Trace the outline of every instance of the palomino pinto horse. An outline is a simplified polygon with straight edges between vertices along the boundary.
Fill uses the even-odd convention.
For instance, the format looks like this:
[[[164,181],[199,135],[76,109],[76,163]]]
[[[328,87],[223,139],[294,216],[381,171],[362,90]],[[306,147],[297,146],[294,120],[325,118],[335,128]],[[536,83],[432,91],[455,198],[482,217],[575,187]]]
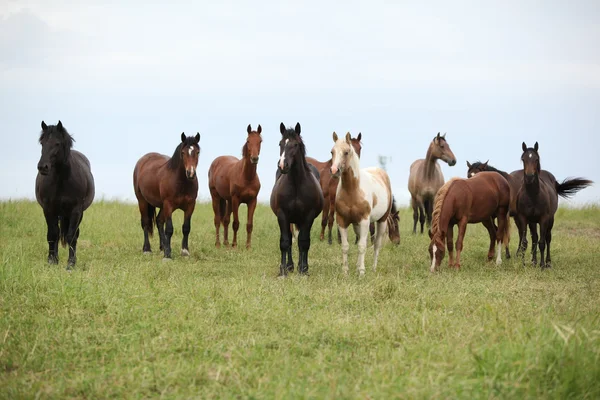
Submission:
[[[52,264],[58,264],[58,242],[61,241],[63,246],[69,244],[68,270],[76,265],[76,251],[77,241],[80,232],[79,227],[83,217],[83,213],[92,203],[95,193],[94,179],[92,174],[89,160],[82,153],[71,149],[74,140],[59,121],[56,126],[47,126],[43,120],[41,124],[42,131],[39,141],[42,146],[42,153],[37,166],[38,174],[36,178],[35,189],[36,198],[43,210],[47,226],[47,239],[49,247],[48,262]]]
[[[439,131],[437,135],[431,142],[427,151],[426,158],[417,160],[411,164],[408,187],[411,194],[411,203],[413,210],[413,233],[416,233],[417,221],[420,220],[421,232],[422,234],[426,217],[428,226],[431,226],[432,212],[434,199],[438,190],[444,183],[444,179],[443,174],[437,160],[440,159],[453,167],[456,163],[456,159],[445,138],[445,134],[441,136]]]
[[[359,158],[352,145],[350,133],[346,134],[345,138],[339,138],[334,131],[333,136],[334,146],[332,150],[332,160],[331,173],[340,177],[340,181],[337,188],[335,205],[337,216],[336,218],[341,235],[342,243],[342,266],[344,274],[348,274],[348,252],[349,248],[347,227],[351,224],[359,237],[358,245],[359,253],[357,263],[357,268],[360,276],[364,276],[365,270],[364,261],[370,222],[377,222],[376,235],[374,246],[374,259],[373,270],[376,269],[378,257],[387,226],[387,222],[393,206],[393,199],[389,177],[383,169],[376,167],[361,169]]]
[[[526,228],[529,224],[532,240],[532,265],[537,265],[537,247],[538,241],[537,224],[540,225],[539,245],[540,253],[540,268],[551,267],[550,245],[552,237],[551,233],[554,221],[554,216],[558,206],[558,196],[568,198],[584,188],[590,185],[594,182],[582,178],[566,179],[560,184],[554,179],[549,179],[547,175],[542,174],[537,141],[533,148],[528,148],[523,141],[522,146],[523,153],[521,157],[524,168],[520,187],[517,193],[516,204],[516,210],[522,237],[526,237]],[[524,263],[524,248],[527,244],[522,242],[521,247]],[[547,257],[545,253],[547,245]]]
[[[321,225],[320,240],[324,240],[325,230],[328,226],[328,243],[332,245],[332,230],[335,213],[335,199],[337,188],[339,181],[337,177],[332,175],[330,171],[332,163],[332,158],[325,162],[320,162],[315,159],[310,157],[306,157],[308,162],[317,168],[320,176],[320,183],[324,198],[324,202]],[[360,142],[363,134],[359,133],[356,138],[351,138],[351,143],[358,157],[360,157],[362,146]]]
[[[181,141],[171,157],[157,153],[148,153],[139,159],[134,169],[133,178],[134,191],[137,199],[141,216],[141,225],[144,232],[143,253],[151,253],[149,238],[153,233],[153,220],[156,220],[160,243],[160,250],[164,250],[164,260],[171,259],[171,239],[173,234],[172,213],[180,208],[184,213],[182,248],[181,256],[189,256],[188,239],[191,228],[191,218],[195,207],[198,188],[198,184],[196,171],[200,149],[199,145],[200,137],[199,133],[193,137],[188,137],[182,132]],[[157,216],[155,212],[156,208],[160,209]]]
[[[275,182],[270,199],[270,205],[272,210],[277,217],[280,229],[280,243],[281,259],[279,276],[285,276],[294,269],[291,250],[292,239],[291,224],[295,224],[299,228],[298,241],[299,253],[298,270],[300,274],[308,274],[308,252],[310,248],[310,231],[315,219],[322,210],[324,199],[319,183],[311,171],[305,156],[306,151],[301,135],[301,128],[298,122],[294,129],[286,129],[285,125],[281,122],[280,129],[282,136],[280,144],[280,157],[278,168],[282,174]]]
[[[253,225],[253,217],[257,203],[257,196],[261,187],[259,178],[257,174],[257,166],[261,148],[262,138],[261,134],[262,130],[260,124],[254,132],[248,124],[246,141],[242,149],[242,160],[232,156],[220,156],[213,161],[208,172],[208,183],[211,196],[214,214],[214,223],[216,231],[215,247],[220,248],[219,230],[222,222],[224,230],[224,245],[228,247],[228,228],[232,211],[233,213],[233,235],[232,248],[237,247],[237,234],[239,227],[239,220],[238,211],[241,203],[247,204],[247,237],[246,248],[251,248]]]
[[[507,181],[500,174],[493,172],[482,172],[469,179],[453,178],[441,187],[436,196],[431,229],[429,233],[431,240],[429,247],[431,262],[430,272],[434,272],[439,267],[444,256],[444,247],[446,243],[449,254],[449,267],[460,268],[460,256],[463,246],[463,241],[468,223],[478,223],[487,221],[491,224],[494,214],[498,219],[498,228],[495,232],[496,250],[496,265],[501,264],[501,243],[508,247],[509,237],[509,219],[508,214],[510,198],[510,189]],[[453,227],[458,223],[458,237],[456,243],[456,260],[454,260],[453,247]],[[488,259],[492,259],[494,252],[494,238],[490,238],[490,248],[488,252]]]

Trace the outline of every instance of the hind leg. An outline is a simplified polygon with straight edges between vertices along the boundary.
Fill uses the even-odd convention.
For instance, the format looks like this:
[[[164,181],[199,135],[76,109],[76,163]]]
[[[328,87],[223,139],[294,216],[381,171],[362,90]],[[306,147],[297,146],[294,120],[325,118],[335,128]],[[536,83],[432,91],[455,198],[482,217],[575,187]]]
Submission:
[[[212,204],[214,216],[214,224],[216,233],[215,236],[215,247],[219,249],[221,245],[220,240],[221,211],[222,205],[223,200],[218,197],[218,195],[211,190]]]
[[[419,219],[419,208],[417,204],[415,197],[411,197],[411,205],[413,209],[413,234],[417,234],[417,223]]]
[[[431,199],[424,202],[424,206],[426,214],[426,218],[427,226],[430,227],[431,227],[433,210],[433,199]]]
[[[537,264],[537,254],[538,240],[537,223],[533,222],[532,222],[528,224],[529,226],[530,232],[532,239],[532,251],[531,249],[532,257],[532,266],[536,266]]]
[[[253,224],[253,220],[254,214],[257,204],[257,200],[255,197],[254,199],[250,201],[247,205],[248,209],[246,229],[247,231],[247,239],[246,248],[249,249],[251,248],[252,240]]]
[[[291,261],[292,264],[292,271],[293,269],[293,261],[291,258],[291,237],[290,224],[285,214],[280,211],[277,216],[280,230],[280,245],[281,259],[279,275],[277,276],[286,277],[289,270],[289,265]],[[288,258],[286,264],[286,257]]]
[[[448,265],[449,268],[453,268],[455,265],[454,254],[454,250],[453,233],[454,225],[450,224],[449,225],[446,235],[446,244],[448,251],[449,258]]]
[[[487,257],[488,261],[492,260],[495,254],[495,244],[497,229],[491,218],[488,220],[481,223],[486,227],[486,228],[488,232],[490,240],[490,243]]]
[[[77,258],[76,253],[77,240],[79,235],[79,226],[82,220],[83,214],[82,210],[78,209],[71,212],[67,224],[66,222],[64,226],[68,229],[65,235],[66,242],[69,248],[69,257],[67,267],[67,269],[71,269],[75,266]]]
[[[44,215],[46,220],[47,226],[47,240],[49,249],[48,256],[48,264],[58,264],[58,252],[59,230],[59,225],[58,216],[49,213],[44,210]]]
[[[426,216],[425,209],[423,206],[419,206],[419,210],[420,214],[419,218],[420,222],[420,233],[423,234],[424,232],[424,227],[426,219]]]
[[[236,196],[232,196],[232,201],[231,199],[232,207],[231,207],[233,214],[233,222],[232,226],[233,230],[233,235],[232,248],[236,248],[237,246],[237,235],[239,227],[239,217],[238,213],[240,204],[240,199]]]
[[[546,268],[550,268],[552,266],[551,264],[550,245],[552,237],[552,230],[554,221],[554,217],[550,217],[548,221],[548,224],[546,234],[546,243],[547,251],[546,264]]]
[[[465,236],[468,220],[465,218],[463,218],[459,221],[458,226],[458,236],[456,244],[456,252],[457,252],[455,265],[456,269],[459,269],[461,265],[461,261],[460,258],[463,247],[464,236]]]
[[[225,215],[223,219],[224,234],[224,238],[223,245],[225,246],[229,246],[229,242],[228,238],[229,228],[230,218],[231,220],[232,207],[231,200],[226,201],[226,208]]]
[[[141,216],[141,226],[144,233],[143,254],[151,253],[151,247],[149,239],[149,233],[152,229],[152,224],[153,222],[150,217],[151,213],[153,216],[155,208],[150,205],[146,201],[138,199],[138,205]]]
[[[165,234],[165,222],[163,209],[161,208],[158,213],[156,217],[156,224],[159,236],[159,249],[160,251],[164,251]]]
[[[386,234],[387,224],[387,219],[381,222],[377,222],[377,226],[375,234],[374,245],[374,258],[373,271],[375,271],[377,267],[378,261],[378,257],[383,241],[384,235]],[[370,232],[370,227],[375,224],[371,223],[369,227],[369,234]]]
[[[308,254],[310,247],[310,234],[311,230],[314,220],[314,214],[307,218],[307,222],[305,222],[299,227],[298,244],[299,251],[298,272],[303,275],[308,275]]]
[[[540,221],[540,235],[539,239],[540,261],[540,266],[543,270],[546,266],[545,258],[546,254],[545,252],[547,240],[548,224],[548,219],[546,218]]]
[[[182,227],[183,238],[182,239],[182,247],[181,256],[189,256],[190,254],[189,250],[188,243],[189,234],[191,230],[191,218],[195,208],[195,201],[191,201],[188,205],[184,212],[184,221]]]
[[[330,206],[328,197],[324,199],[322,214],[321,219],[321,228],[320,239],[322,242],[325,238],[325,231],[328,223],[329,213],[329,208]]]
[[[526,232],[527,226],[525,219],[519,217],[517,214],[514,218],[515,225],[518,231],[519,237],[518,248],[517,246],[516,256],[523,256],[526,250],[528,245],[527,236]]]

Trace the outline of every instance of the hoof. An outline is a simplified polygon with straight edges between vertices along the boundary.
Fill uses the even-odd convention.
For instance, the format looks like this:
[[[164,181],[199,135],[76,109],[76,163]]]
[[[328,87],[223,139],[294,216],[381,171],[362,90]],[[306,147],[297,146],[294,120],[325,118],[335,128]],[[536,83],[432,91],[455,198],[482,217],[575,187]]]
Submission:
[[[58,260],[59,261],[57,257],[49,256],[48,259],[48,264],[58,264]]]
[[[172,258],[168,257],[164,257],[162,260],[162,262],[171,262],[172,260]]]
[[[502,260],[500,259],[498,261],[497,259],[495,263],[498,267],[499,266],[502,264]]]
[[[142,254],[146,255],[150,255],[153,253],[149,250],[146,250],[142,252],[144,253]]]
[[[189,257],[190,255],[190,253],[188,249],[182,249],[181,254],[181,256],[185,257]]]
[[[215,245],[216,248],[220,248],[221,246],[222,245],[218,242],[216,242]]]
[[[74,259],[72,259],[68,261],[67,265],[66,270],[70,271],[70,270],[74,269],[76,262],[76,260]]]

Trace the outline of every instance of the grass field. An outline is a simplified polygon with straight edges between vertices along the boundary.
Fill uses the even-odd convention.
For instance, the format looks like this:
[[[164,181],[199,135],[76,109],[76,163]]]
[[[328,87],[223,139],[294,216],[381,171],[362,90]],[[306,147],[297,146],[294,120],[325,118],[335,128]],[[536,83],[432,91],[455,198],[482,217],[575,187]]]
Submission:
[[[208,204],[199,204],[193,217],[190,238],[191,258],[179,257],[182,215],[175,214],[174,262],[163,263],[156,236],[152,239],[153,255],[141,255],[143,238],[137,206],[97,201],[85,214],[78,248],[78,266],[72,273],[66,272],[67,250],[60,248],[60,266],[47,266],[46,229],[41,209],[35,202],[0,202],[0,397],[5,398],[339,398],[585,398],[600,399],[600,273],[597,262],[600,245],[600,208],[559,209],[553,234],[552,253],[553,269],[542,271],[529,265],[529,251],[526,268],[513,258],[499,267],[485,261],[488,236],[482,226],[468,226],[461,272],[446,269],[447,257],[439,273],[429,274],[428,237],[411,235],[412,212],[401,210],[401,245],[386,244],[380,256],[378,271],[372,272],[372,247],[367,248],[366,278],[359,280],[354,266],[358,249],[350,247],[351,274],[346,278],[341,272],[341,248],[318,241],[318,227],[313,226],[309,276],[278,279],[279,234],[275,217],[266,205],[256,211],[253,249],[215,249],[212,210]],[[241,244],[245,242],[245,206],[241,226]]]

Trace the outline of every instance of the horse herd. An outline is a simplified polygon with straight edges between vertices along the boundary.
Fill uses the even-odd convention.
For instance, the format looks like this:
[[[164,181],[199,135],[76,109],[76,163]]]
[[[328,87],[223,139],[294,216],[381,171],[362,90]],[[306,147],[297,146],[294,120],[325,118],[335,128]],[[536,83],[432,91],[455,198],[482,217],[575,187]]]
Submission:
[[[429,227],[431,272],[439,268],[447,246],[450,267],[460,268],[460,256],[467,223],[482,223],[487,229],[490,237],[489,260],[496,256],[496,264],[501,263],[501,244],[509,257],[509,216],[513,217],[519,233],[518,253],[524,254],[527,247],[526,228],[530,228],[532,239],[532,262],[537,263],[536,249],[539,242],[542,268],[551,266],[550,250],[551,232],[559,196],[568,197],[593,183],[583,178],[568,179],[559,184],[552,174],[541,169],[537,142],[532,149],[522,144],[523,169],[508,174],[483,163],[468,163],[467,179],[454,178],[445,183],[438,160],[454,165],[457,161],[444,136],[438,133],[430,143],[425,159],[415,161],[410,167],[409,188],[413,213],[413,234],[419,221],[421,235],[426,221]],[[296,228],[299,251],[298,272],[307,275],[311,228],[315,219],[322,213],[320,239],[324,240],[328,227],[328,243],[332,244],[332,229],[334,218],[338,226],[338,239],[342,244],[342,271],[348,274],[348,228],[352,224],[358,246],[357,267],[360,277],[366,272],[364,259],[369,236],[374,244],[374,270],[386,231],[393,243],[399,243],[399,218],[388,175],[383,169],[375,167],[360,169],[361,133],[355,139],[348,133],[340,138],[334,131],[331,160],[323,162],[307,157],[300,124],[291,129],[280,123],[280,149],[275,182],[270,199],[270,206],[279,223],[281,261],[278,275],[285,276],[294,269],[292,254],[292,235]],[[93,201],[95,190],[89,160],[71,147],[74,140],[61,123],[48,126],[43,121],[39,142],[43,146],[36,181],[36,198],[43,210],[47,225],[48,263],[58,264],[58,242],[69,245],[68,270],[76,265],[76,245],[83,213]],[[171,259],[172,213],[178,209],[184,211],[182,256],[189,256],[188,238],[198,190],[197,167],[200,150],[200,134],[189,137],[182,133],[181,140],[171,157],[157,153],[149,153],[138,159],[133,172],[133,185],[139,208],[144,236],[143,253],[151,252],[150,238],[156,223],[160,247],[165,259]],[[231,247],[237,247],[240,203],[248,204],[246,248],[252,245],[253,218],[261,185],[257,173],[262,140],[260,124],[255,131],[249,124],[241,159],[231,156],[219,156],[212,162],[208,172],[208,182],[214,214],[215,246],[221,247],[220,229],[223,225],[223,245],[229,246],[229,225],[233,214]],[[454,258],[453,225],[459,226]],[[537,223],[541,227],[538,238]]]

